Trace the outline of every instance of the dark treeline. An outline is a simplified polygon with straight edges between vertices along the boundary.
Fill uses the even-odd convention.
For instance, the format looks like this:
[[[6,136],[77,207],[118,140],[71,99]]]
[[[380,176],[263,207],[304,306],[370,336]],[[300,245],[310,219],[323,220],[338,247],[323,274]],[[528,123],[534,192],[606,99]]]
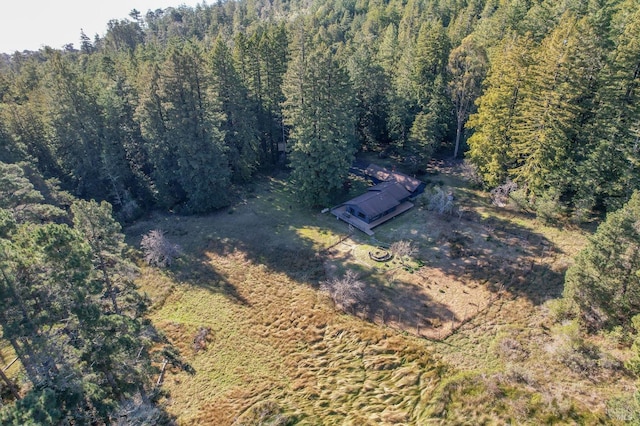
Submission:
[[[250,181],[256,172],[281,166],[286,158],[303,199],[310,204],[326,203],[331,192],[340,187],[354,153],[363,149],[400,157],[410,172],[419,172],[437,149],[468,157],[488,189],[510,180],[517,182],[526,200],[543,200],[577,213],[618,209],[638,186],[639,135],[640,11],[636,0],[453,0],[327,1],[307,2],[240,1],[131,13],[131,19],[109,21],[106,36],[92,40],[82,33],[79,51],[70,46],[4,56],[0,77],[0,161],[28,164],[81,198],[108,200],[124,220],[150,208],[176,209],[183,212],[205,212],[227,205],[230,186]]]
[[[274,1],[248,0],[131,13],[130,19],[109,21],[106,36],[92,39],[81,33],[81,45],[0,56],[0,321],[3,335],[25,371],[19,389],[7,378],[0,385],[3,404],[0,420],[3,424],[97,424],[123,421],[158,424],[171,421],[155,404],[159,396],[152,385],[158,361],[177,358],[144,317],[147,301],[134,290],[134,268],[124,253],[124,238],[112,213],[125,222],[155,207],[196,214],[229,205],[233,188],[255,180],[257,173],[288,166],[303,203],[325,206],[344,181],[356,152],[370,151],[394,157],[411,173],[421,172],[436,151],[467,158],[486,188],[517,182],[517,200],[540,214],[571,213],[579,220],[594,212],[615,211],[640,187],[640,3],[636,0],[375,0]],[[583,255],[583,262],[600,259],[599,253]],[[637,195],[628,208],[637,207]],[[612,221],[625,219],[620,212]]]

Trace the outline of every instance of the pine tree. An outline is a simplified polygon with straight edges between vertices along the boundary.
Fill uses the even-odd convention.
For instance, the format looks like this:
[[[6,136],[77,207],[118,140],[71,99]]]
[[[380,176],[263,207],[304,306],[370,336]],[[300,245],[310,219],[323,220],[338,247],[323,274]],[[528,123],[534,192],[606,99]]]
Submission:
[[[469,149],[468,153],[470,160],[476,165],[486,187],[493,188],[503,183],[509,176],[509,170],[515,166],[518,154],[513,148],[513,122],[521,107],[522,87],[525,83],[524,78],[532,60],[530,52],[532,48],[531,40],[511,34],[496,49],[493,55],[487,77],[484,82],[485,88],[483,95],[477,100],[478,109],[476,113],[470,116],[467,127],[474,130],[468,141]]]
[[[284,88],[286,99],[284,106],[285,122],[290,126],[292,179],[296,186],[296,192],[303,203],[313,206],[327,203],[332,192],[342,187],[355,152],[355,122],[352,112],[355,108],[355,101],[347,74],[335,60],[328,47],[322,43],[312,45],[302,30],[296,36],[292,53],[292,60],[286,75]]]
[[[105,182],[101,174],[102,152],[104,142],[102,116],[101,111],[96,102],[96,97],[87,81],[88,77],[71,58],[56,51],[49,54],[47,83],[48,97],[47,102],[55,136],[54,143],[56,155],[68,175],[72,177],[76,193],[83,196],[100,198]]]
[[[11,344],[31,384],[23,399],[0,411],[0,419],[9,424],[32,424],[66,418],[67,422],[78,424],[109,422],[112,413],[124,400],[139,399],[152,406],[149,396],[152,368],[150,348],[158,342],[156,330],[142,316],[146,305],[143,298],[135,291],[128,271],[132,267],[123,259],[124,238],[112,217],[110,204],[79,201],[72,206],[76,228],[57,224],[16,223],[7,210],[0,209],[0,319],[3,339]],[[154,409],[161,419],[162,410]]]
[[[224,134],[220,129],[222,118],[217,100],[208,96],[207,81],[200,44],[193,40],[182,42],[175,39],[161,68],[152,65],[143,81],[145,94],[138,113],[142,120],[143,133],[149,141],[149,154],[154,170],[154,180],[158,183],[159,197],[167,207],[178,205],[189,212],[205,212],[227,205],[230,172],[224,144]]]
[[[635,192],[627,204],[619,210],[608,215],[606,221],[600,225],[586,247],[576,256],[575,263],[566,273],[564,297],[576,305],[584,322],[594,329],[619,325],[630,326],[632,317],[640,310],[640,192]]]
[[[578,167],[577,191],[576,198],[586,201],[587,207],[603,206],[608,210],[618,209],[630,196],[633,191],[640,188],[640,156],[638,145],[640,138],[640,99],[638,87],[640,87],[640,44],[635,35],[640,29],[640,7],[625,20],[622,32],[615,39],[615,47],[607,58],[597,82],[596,105],[591,119],[585,129],[585,142],[583,150],[583,158]]]
[[[383,68],[378,64],[368,44],[364,42],[356,42],[347,64],[352,84],[355,92],[358,105],[357,129],[360,145],[373,149],[386,145],[390,141],[387,127],[388,113],[388,103],[390,88],[390,80],[385,73]]]
[[[231,52],[220,37],[216,42],[211,54],[209,67],[212,80],[210,96],[216,98],[220,103],[220,107],[223,118],[220,129],[224,134],[224,141],[233,179],[239,182],[247,182],[257,167],[259,158],[258,145],[258,126],[252,105],[248,97],[248,93],[235,69]]]
[[[451,104],[448,97],[447,88],[444,82],[444,78],[440,75],[435,79],[429,102],[425,106],[422,111],[418,113],[411,127],[407,144],[407,151],[415,161],[413,165],[416,170],[425,170],[426,165],[433,155],[440,147],[446,136],[449,123],[451,119]]]
[[[98,283],[103,295],[102,299],[110,301],[110,306],[102,308],[104,312],[114,313],[118,315],[127,314],[137,319],[145,308],[145,303],[135,291],[133,280],[135,269],[134,265],[124,260],[125,243],[120,224],[113,219],[111,205],[104,201],[99,204],[95,201],[86,201],[78,200],[71,206],[74,228],[83,235],[84,239],[89,245],[93,256],[92,261],[95,273],[94,283]]]
[[[127,54],[113,55],[104,54],[100,59],[99,70],[94,80],[96,86],[97,100],[103,114],[105,143],[103,145],[101,171],[108,183],[109,197],[121,218],[131,221],[142,207],[147,207],[152,203],[151,188],[151,178],[149,174],[149,161],[140,125],[135,116],[135,111],[139,98],[135,85],[135,75],[137,71],[134,61]]]
[[[11,240],[0,239],[0,320],[2,324],[3,339],[10,342],[24,369],[35,393],[47,388],[58,403],[53,406],[62,407],[69,416],[81,422],[87,415],[84,409],[87,398],[80,370],[78,354],[74,346],[78,333],[78,319],[88,312],[88,279],[90,268],[88,248],[67,225],[23,225],[10,235]]]
[[[585,94],[584,84],[577,85],[571,78],[572,68],[575,64],[572,53],[579,43],[575,17],[568,15],[563,19],[561,24],[544,40],[534,56],[534,61],[527,71],[527,79],[519,93],[521,100],[521,108],[517,109],[518,114],[514,117],[512,127],[512,148],[519,158],[512,172],[515,180],[526,184],[534,194],[541,195],[547,192],[558,195],[563,193],[571,186],[571,177],[576,165],[571,148],[573,139],[572,129],[582,106],[574,100]]]

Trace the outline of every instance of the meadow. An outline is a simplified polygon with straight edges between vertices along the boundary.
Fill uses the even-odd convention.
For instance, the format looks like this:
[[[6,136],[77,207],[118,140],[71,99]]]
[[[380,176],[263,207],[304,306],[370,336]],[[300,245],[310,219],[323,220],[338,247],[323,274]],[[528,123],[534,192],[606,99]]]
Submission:
[[[165,270],[143,266],[138,285],[152,300],[151,318],[177,348],[193,371],[169,369],[161,386],[170,393],[166,403],[180,424],[251,425],[484,424],[597,423],[616,420],[607,414],[607,401],[617,395],[625,396],[633,387],[633,379],[624,375],[621,365],[626,353],[603,336],[589,343],[554,315],[553,302],[561,295],[564,271],[585,241],[586,231],[579,228],[546,226],[525,213],[492,207],[486,194],[472,187],[461,175],[458,165],[435,163],[423,179],[452,191],[459,211],[453,215],[439,215],[429,210],[426,195],[418,197],[415,208],[376,229],[373,238],[352,229],[331,215],[299,207],[285,175],[267,178],[237,194],[237,202],[229,208],[207,216],[153,215],[126,229],[128,241],[135,248],[148,230],[162,229],[170,240],[182,247],[182,256]],[[320,288],[324,281],[344,274],[353,269],[366,286],[366,301],[343,313]],[[418,250],[411,256],[378,263],[367,254],[398,241],[409,241]],[[360,190],[363,182],[354,182],[351,192]],[[599,348],[586,354],[587,345]]]

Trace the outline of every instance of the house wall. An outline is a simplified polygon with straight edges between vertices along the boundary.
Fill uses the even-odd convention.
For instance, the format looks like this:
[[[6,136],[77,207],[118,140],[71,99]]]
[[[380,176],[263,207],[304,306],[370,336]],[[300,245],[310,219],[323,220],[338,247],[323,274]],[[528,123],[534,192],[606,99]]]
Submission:
[[[395,211],[396,210],[396,206],[393,207],[384,212],[377,215],[371,217],[366,215],[364,212],[359,209],[357,205],[348,205],[346,209],[347,213],[348,213],[357,218],[367,223],[371,223]]]
[[[370,218],[355,205],[348,205],[347,208],[347,212],[353,216],[368,223],[369,223],[376,219],[374,219]]]

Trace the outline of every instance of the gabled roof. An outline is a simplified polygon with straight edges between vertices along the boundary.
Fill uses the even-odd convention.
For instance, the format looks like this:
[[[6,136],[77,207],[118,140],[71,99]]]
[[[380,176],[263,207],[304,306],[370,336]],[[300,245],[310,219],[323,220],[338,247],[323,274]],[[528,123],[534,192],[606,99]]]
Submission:
[[[422,183],[421,181],[399,172],[389,170],[374,164],[370,164],[366,169],[365,173],[379,181],[385,182],[394,181],[400,184],[408,191],[412,193],[417,190]]]
[[[411,195],[402,185],[396,182],[384,182],[370,187],[367,192],[344,203],[346,205],[356,205],[365,214],[369,217],[374,217],[387,211],[399,205]]]
[[[382,191],[368,191],[368,192],[352,199],[344,203],[346,205],[356,205],[367,217],[374,217],[385,212],[401,203],[401,202],[388,192]]]
[[[401,183],[394,181],[390,181],[388,182],[383,182],[368,188],[368,191],[374,191],[378,192],[383,191],[391,195],[395,198],[400,201],[404,200],[411,196],[411,194]]]

